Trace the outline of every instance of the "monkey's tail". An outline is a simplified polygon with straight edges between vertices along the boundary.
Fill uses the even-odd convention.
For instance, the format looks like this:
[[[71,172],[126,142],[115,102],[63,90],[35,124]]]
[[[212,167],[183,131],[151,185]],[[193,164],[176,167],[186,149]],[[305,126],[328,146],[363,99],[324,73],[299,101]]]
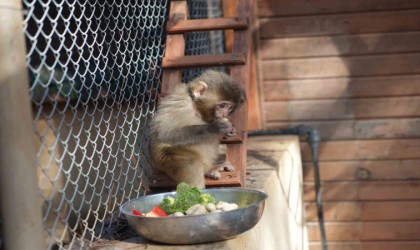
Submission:
[[[303,125],[299,125],[288,129],[264,130],[248,131],[248,136],[278,135],[293,135],[302,136],[306,137],[311,146],[313,162],[314,166],[315,184],[317,211],[321,236],[322,246],[323,250],[328,250],[325,228],[323,208],[322,193],[320,178],[319,164],[318,155],[318,150],[321,139],[317,130],[311,127]]]

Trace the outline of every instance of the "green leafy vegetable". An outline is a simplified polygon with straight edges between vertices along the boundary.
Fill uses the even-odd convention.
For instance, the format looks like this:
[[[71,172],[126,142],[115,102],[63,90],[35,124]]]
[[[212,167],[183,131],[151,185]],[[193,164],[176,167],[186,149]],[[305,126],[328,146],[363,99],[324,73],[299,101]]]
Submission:
[[[176,198],[170,197],[164,198],[158,206],[168,214],[171,214],[177,212],[185,212],[189,208],[194,205],[199,204],[205,205],[209,203],[215,203],[215,199],[212,195],[208,194],[202,194],[198,188],[192,187],[185,183],[179,183],[176,189],[177,196]]]

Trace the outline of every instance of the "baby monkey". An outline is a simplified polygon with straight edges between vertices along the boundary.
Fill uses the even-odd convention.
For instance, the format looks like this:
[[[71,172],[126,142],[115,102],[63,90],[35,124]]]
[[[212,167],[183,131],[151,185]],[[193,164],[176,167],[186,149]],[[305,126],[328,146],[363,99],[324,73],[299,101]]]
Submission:
[[[219,152],[219,139],[221,135],[227,137],[235,135],[236,131],[227,118],[245,101],[246,97],[245,91],[227,74],[220,72],[209,70],[187,84],[180,84],[167,96],[162,100],[155,115],[152,120],[151,149],[152,160],[155,167],[163,171],[178,183],[185,182],[200,189],[205,187],[205,176],[215,179],[220,179],[219,170],[224,169],[233,171],[231,164],[215,167],[214,164]]]

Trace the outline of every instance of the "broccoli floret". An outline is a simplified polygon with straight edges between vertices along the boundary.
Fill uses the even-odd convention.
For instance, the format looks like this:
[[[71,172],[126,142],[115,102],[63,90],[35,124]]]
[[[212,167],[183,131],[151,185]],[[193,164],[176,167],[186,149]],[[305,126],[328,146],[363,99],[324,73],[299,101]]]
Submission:
[[[177,187],[177,198],[175,199],[174,208],[175,210],[180,212],[184,212],[189,208],[194,205],[199,204],[201,201],[201,193],[199,189],[195,187],[192,187],[185,183],[180,183]]]
[[[177,195],[178,194],[179,194],[187,192],[192,188],[186,183],[182,182],[178,184],[176,188]]]
[[[215,200],[213,196],[209,194],[202,194],[198,188],[192,187],[185,183],[179,183],[176,189],[177,196],[176,198],[168,197],[162,200],[162,201],[159,205],[160,208],[164,210],[167,214],[171,214],[177,212],[185,212],[189,208],[194,205],[199,204],[205,205],[209,203],[215,203]]]
[[[173,207],[175,200],[173,197],[166,197],[168,198],[164,198],[160,204],[158,205],[161,209],[165,211],[165,213],[170,214],[176,211],[173,211]]]
[[[215,199],[212,195],[208,194],[201,194],[201,200],[200,204],[205,205],[207,205],[209,203],[215,203]]]

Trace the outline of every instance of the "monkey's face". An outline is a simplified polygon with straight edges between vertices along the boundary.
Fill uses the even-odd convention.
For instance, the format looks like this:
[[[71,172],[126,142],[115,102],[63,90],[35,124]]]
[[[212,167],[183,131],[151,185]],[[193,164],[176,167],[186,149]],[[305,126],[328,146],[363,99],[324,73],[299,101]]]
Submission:
[[[235,107],[235,105],[233,102],[227,101],[223,101],[215,105],[214,110],[214,115],[216,119],[228,118],[230,114],[234,111]]]

